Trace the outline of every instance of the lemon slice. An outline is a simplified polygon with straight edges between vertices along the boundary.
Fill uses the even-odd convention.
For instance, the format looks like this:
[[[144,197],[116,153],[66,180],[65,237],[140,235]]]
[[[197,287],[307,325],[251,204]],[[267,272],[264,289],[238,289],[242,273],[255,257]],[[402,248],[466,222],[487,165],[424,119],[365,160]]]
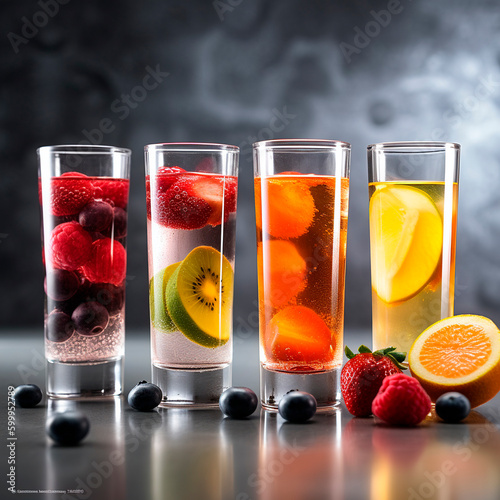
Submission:
[[[441,320],[428,327],[415,341],[409,353],[408,360],[412,375],[418,379],[433,401],[446,392],[454,391],[459,392],[468,397],[472,407],[478,406],[493,398],[500,391],[500,332],[495,324],[487,318],[475,315],[460,315]]]
[[[424,287],[431,279],[441,258],[443,233],[442,218],[433,200],[423,191],[414,187],[403,185],[387,185],[375,191],[370,200],[369,211],[370,219],[372,275],[372,286],[380,298],[386,302],[391,303],[406,299],[414,295]]]

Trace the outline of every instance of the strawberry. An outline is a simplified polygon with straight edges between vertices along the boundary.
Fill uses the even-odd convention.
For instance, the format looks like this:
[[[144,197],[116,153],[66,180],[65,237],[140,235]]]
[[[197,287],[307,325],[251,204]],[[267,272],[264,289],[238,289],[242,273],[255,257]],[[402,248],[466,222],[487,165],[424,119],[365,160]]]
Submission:
[[[387,376],[402,372],[405,367],[401,364],[405,359],[406,353],[395,352],[395,347],[390,347],[373,352],[367,347],[362,344],[359,348],[359,354],[354,354],[346,345],[345,354],[349,359],[342,369],[341,376],[341,388],[344,401],[349,412],[355,416],[360,417],[366,417],[372,414],[372,403],[376,396],[384,380]]]
[[[94,189],[91,180],[81,174],[79,175],[68,175],[73,173],[67,173],[60,177],[56,177],[51,180],[50,201],[51,213],[56,216],[63,216],[77,214],[87,203],[93,199]],[[41,200],[41,192],[39,195]]]
[[[207,223],[213,226],[221,225],[222,217],[224,211],[224,223],[228,220],[230,213],[236,211],[237,186],[237,182],[236,178],[227,176],[200,176],[192,183],[191,191],[195,197],[204,199],[210,206],[212,210],[210,217]]]
[[[151,175],[146,175],[146,192],[147,214],[148,219],[151,219],[151,184],[153,184],[153,189],[154,191],[153,196],[164,193],[179,179],[179,175],[186,172],[184,169],[176,166],[172,167],[162,166],[157,169],[156,175],[153,176],[153,183],[151,183]]]

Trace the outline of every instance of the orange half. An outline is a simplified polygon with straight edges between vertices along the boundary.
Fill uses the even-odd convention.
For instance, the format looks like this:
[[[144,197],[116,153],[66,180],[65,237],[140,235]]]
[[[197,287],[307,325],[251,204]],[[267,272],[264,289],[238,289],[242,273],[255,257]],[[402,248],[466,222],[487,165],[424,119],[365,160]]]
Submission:
[[[414,377],[418,379],[433,401],[446,392],[455,391],[464,394],[470,401],[472,407],[476,407],[493,398],[500,390],[500,332],[495,324],[487,318],[474,315],[460,315],[438,321],[425,330],[415,341],[409,353],[408,358],[410,369]]]

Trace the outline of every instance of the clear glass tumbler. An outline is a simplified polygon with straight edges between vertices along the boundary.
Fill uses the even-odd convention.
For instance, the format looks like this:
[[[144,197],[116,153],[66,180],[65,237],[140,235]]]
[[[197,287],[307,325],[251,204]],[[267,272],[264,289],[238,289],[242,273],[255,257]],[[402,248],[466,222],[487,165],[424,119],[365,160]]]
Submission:
[[[217,406],[220,394],[231,385],[233,295],[238,162],[239,147],[220,144],[173,143],[149,145],[145,148],[150,311],[151,327],[151,347],[153,380],[163,391],[162,406]]]
[[[368,145],[370,246],[371,258],[373,349],[395,346],[398,351],[408,352],[417,336],[436,321],[453,315],[454,305],[455,259],[460,145],[454,143],[432,142],[395,142]]]
[[[39,174],[39,197],[42,214],[42,244],[45,273],[45,349],[47,364],[47,394],[53,397],[73,398],[116,395],[121,393],[125,327],[124,317],[126,264],[127,211],[129,192],[130,150],[108,146],[61,145],[38,148]]]
[[[339,384],[343,353],[343,334],[345,267],[348,209],[350,145],[344,142],[316,140],[272,140],[254,143],[254,171],[257,235],[261,385],[261,401],[264,408],[275,409],[283,395],[294,389],[303,390],[314,395],[320,407],[336,406],[340,400]]]

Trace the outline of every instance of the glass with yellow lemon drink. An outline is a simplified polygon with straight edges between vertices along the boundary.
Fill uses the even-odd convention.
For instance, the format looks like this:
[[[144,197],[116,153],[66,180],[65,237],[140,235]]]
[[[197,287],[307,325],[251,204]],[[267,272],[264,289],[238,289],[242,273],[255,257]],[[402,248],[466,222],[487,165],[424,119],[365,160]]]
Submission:
[[[254,145],[255,171],[254,187],[255,191],[257,235],[257,262],[259,285],[259,313],[261,380],[261,399],[264,408],[275,409],[283,395],[292,390],[302,390],[315,395],[319,407],[335,406],[339,401],[339,373],[342,362],[343,342],[344,286],[349,181],[348,177],[350,145],[336,141],[292,140],[263,141]]]
[[[411,142],[407,143],[384,143],[368,146],[369,180],[369,208],[371,264],[373,349],[394,346],[400,351],[409,351],[417,336],[430,325],[443,318],[453,316],[455,268],[456,226],[457,217],[459,161],[460,145],[451,143]]]

